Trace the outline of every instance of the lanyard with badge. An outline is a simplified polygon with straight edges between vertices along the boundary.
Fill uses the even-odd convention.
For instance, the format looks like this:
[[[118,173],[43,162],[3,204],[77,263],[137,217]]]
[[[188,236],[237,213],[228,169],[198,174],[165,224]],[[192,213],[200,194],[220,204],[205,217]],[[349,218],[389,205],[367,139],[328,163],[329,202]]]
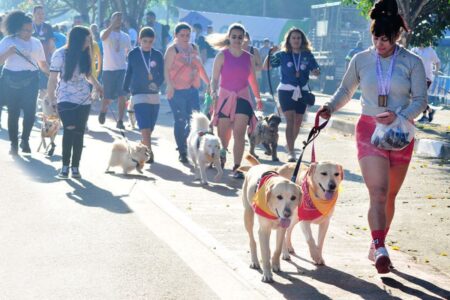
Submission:
[[[152,64],[151,58],[152,54],[152,50],[150,50],[149,58],[148,62],[145,58],[144,53],[141,47],[139,47],[141,55],[143,62],[148,74],[148,79],[149,81],[153,81],[153,76],[151,72]],[[154,90],[153,84],[151,83],[150,82],[149,87],[150,90]]]
[[[41,23],[40,27],[39,25],[39,29],[38,31],[38,27],[34,22],[33,24],[33,28],[35,32],[36,33],[38,34],[38,38],[41,40],[45,38],[43,37],[44,33],[44,29],[43,31],[44,25],[44,23]]]
[[[300,78],[300,71],[301,57],[301,53],[299,53],[299,56],[297,62],[296,60],[293,51],[292,53],[292,57],[295,69],[296,73],[295,71],[295,76],[296,78]]]
[[[377,53],[376,61],[376,65],[378,93],[378,107],[387,107],[388,93],[389,95],[391,84],[391,80],[396,59],[398,55],[399,49],[397,45],[394,52],[394,53],[390,62],[389,68],[386,74],[386,77],[383,77],[380,55]]]

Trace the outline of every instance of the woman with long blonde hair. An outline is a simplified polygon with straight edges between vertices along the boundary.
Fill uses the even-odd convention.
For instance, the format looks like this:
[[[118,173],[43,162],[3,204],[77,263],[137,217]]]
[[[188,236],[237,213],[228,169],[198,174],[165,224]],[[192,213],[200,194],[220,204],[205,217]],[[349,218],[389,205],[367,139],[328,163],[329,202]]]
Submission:
[[[221,161],[223,165],[225,164],[228,145],[232,134],[234,139],[233,152],[234,163],[233,170],[233,177],[241,180],[244,176],[238,169],[242,160],[245,144],[245,132],[249,124],[249,132],[253,131],[256,125],[256,119],[249,89],[250,86],[256,98],[257,107],[260,111],[262,108],[260,93],[255,74],[255,59],[251,54],[243,50],[242,45],[245,37],[246,29],[240,24],[235,23],[230,25],[226,34],[215,34],[208,37],[207,39],[211,46],[212,46],[220,51],[215,58],[213,70],[213,76],[211,84],[211,94],[215,102],[213,121],[213,125],[218,127],[218,135],[222,142],[221,157]]]

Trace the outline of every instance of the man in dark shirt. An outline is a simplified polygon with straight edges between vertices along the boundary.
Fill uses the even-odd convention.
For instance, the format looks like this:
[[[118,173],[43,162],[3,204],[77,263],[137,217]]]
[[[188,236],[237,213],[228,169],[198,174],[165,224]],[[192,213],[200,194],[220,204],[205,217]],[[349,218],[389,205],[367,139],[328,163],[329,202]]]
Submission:
[[[55,40],[52,27],[47,23],[45,23],[45,12],[44,7],[39,5],[34,7],[33,12],[33,36],[41,41],[43,46],[46,59],[47,63],[50,64],[51,57],[55,49]],[[40,72],[39,77],[39,85],[40,93],[39,98],[44,99],[46,95],[47,84],[48,82],[48,77],[42,72]]]

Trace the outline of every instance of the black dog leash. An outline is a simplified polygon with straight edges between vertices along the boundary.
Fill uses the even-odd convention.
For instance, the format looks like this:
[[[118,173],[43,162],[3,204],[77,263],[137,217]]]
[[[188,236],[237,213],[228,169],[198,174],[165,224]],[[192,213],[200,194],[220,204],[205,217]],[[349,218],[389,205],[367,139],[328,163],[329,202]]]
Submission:
[[[327,120],[321,124],[319,126],[319,111],[316,115],[315,119],[315,123],[313,127],[309,133],[307,140],[303,142],[303,145],[302,152],[296,164],[296,165],[295,169],[291,178],[291,181],[295,183],[299,172],[304,152],[305,152],[306,147],[316,139],[320,133],[321,130],[325,128],[328,123],[329,120]],[[311,162],[315,161],[315,155],[314,144],[313,146],[312,153],[312,157]]]

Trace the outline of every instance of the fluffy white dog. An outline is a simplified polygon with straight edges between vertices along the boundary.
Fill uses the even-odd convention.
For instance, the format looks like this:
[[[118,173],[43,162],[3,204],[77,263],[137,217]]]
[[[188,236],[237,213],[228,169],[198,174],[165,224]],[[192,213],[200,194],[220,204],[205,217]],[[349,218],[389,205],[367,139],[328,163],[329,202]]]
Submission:
[[[199,112],[194,112],[190,122],[191,130],[187,140],[188,148],[188,154],[191,159],[194,166],[195,176],[195,180],[200,179],[202,184],[208,185],[206,169],[209,164],[213,163],[217,171],[217,175],[214,178],[215,181],[219,181],[223,174],[223,172],[220,161],[220,154],[221,144],[219,138],[209,131],[209,120],[205,115]]]
[[[121,140],[116,140],[113,144],[111,154],[106,173],[111,173],[109,168],[118,166],[122,167],[124,173],[127,174],[135,169],[142,174],[142,170],[146,161],[150,158],[149,154],[148,147],[141,143],[130,142],[126,143],[125,141]]]

